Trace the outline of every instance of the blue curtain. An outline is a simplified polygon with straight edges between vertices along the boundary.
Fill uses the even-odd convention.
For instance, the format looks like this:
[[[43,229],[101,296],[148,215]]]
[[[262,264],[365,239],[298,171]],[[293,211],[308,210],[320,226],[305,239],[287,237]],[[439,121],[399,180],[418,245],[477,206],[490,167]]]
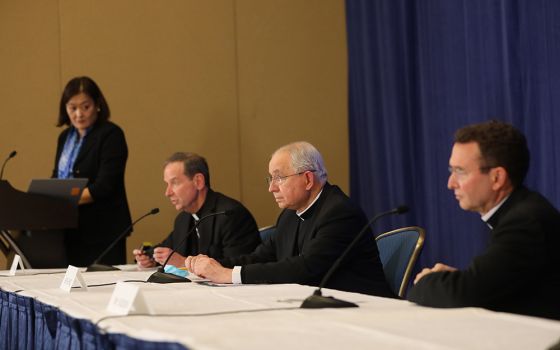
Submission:
[[[558,208],[560,201],[560,191],[556,185],[560,169],[560,141],[555,137],[560,125],[560,0],[346,0],[349,65],[349,110],[351,197],[370,215],[404,203],[411,207],[411,212],[402,216],[388,218],[373,229],[377,233],[405,225],[419,225],[427,230],[427,241],[418,266],[425,266],[440,262],[461,268],[466,267],[474,255],[482,250],[488,240],[488,231],[477,213],[462,212],[447,185],[447,169],[454,131],[461,126],[490,119],[498,119],[512,123],[526,134],[531,152],[531,168],[525,185],[542,193]]]

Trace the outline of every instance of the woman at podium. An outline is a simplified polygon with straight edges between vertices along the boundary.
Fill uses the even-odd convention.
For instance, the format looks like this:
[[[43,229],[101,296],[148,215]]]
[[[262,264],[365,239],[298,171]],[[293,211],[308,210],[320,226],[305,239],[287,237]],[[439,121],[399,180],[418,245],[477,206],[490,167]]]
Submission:
[[[80,198],[78,228],[65,231],[65,247],[68,263],[77,266],[86,266],[92,263],[115,238],[131,224],[131,220],[124,182],[124,177],[128,151],[124,133],[120,127],[109,121],[110,109],[98,85],[91,78],[83,76],[70,79],[64,90],[60,101],[58,127],[68,126],[59,134],[53,173],[53,178],[88,178],[88,183]],[[122,239],[105,257],[101,262],[107,264],[126,264],[126,239]]]

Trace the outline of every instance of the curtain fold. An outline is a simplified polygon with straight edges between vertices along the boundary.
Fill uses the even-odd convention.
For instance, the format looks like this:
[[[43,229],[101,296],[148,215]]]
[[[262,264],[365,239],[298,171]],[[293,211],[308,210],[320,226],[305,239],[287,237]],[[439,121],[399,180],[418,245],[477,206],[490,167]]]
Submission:
[[[9,294],[4,292],[0,290],[0,349],[5,349],[9,348],[10,332],[10,324],[9,319],[10,314],[9,307]]]
[[[108,349],[171,349],[182,350],[187,349],[179,343],[155,342],[132,338],[123,334],[104,332],[89,320],[74,318],[54,307],[40,302],[34,299],[13,293],[0,290],[0,349],[97,349],[101,350]]]
[[[34,349],[38,350],[47,349],[54,349],[54,340],[56,336],[57,325],[58,321],[57,316],[57,310],[55,307],[37,302],[38,303],[34,303],[34,327],[35,332],[34,343]]]
[[[426,228],[426,244],[417,266],[430,266],[439,261],[460,268],[466,267],[474,255],[481,252],[488,239],[488,231],[477,213],[462,212],[447,185],[447,169],[454,131],[461,126],[490,119],[498,119],[512,123],[526,134],[531,152],[531,165],[526,184],[546,196],[557,208],[560,203],[560,192],[556,183],[560,169],[560,142],[555,135],[560,129],[560,64],[560,2],[551,0],[432,0],[426,1],[404,0],[346,0],[349,70],[350,196],[370,215],[404,204],[411,206],[411,212],[402,216],[388,218],[373,229],[377,234],[399,226],[418,225]]]

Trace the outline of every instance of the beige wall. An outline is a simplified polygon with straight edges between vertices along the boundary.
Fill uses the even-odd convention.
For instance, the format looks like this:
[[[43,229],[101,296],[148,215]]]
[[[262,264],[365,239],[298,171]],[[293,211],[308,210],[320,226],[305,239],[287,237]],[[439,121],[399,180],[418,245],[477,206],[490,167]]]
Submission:
[[[0,0],[0,159],[15,149],[19,153],[6,168],[5,175],[15,188],[25,190],[32,178],[49,177],[52,170],[56,138],[60,130],[54,126],[61,91],[68,80],[76,75],[89,75],[101,86],[112,110],[112,120],[124,129],[129,147],[126,183],[132,215],[135,219],[155,206],[161,209],[160,214],[139,224],[128,241],[129,250],[146,240],[156,243],[169,233],[176,213],[163,195],[162,160],[176,150],[194,151],[203,154],[210,163],[213,188],[241,200],[254,214],[260,227],[273,224],[279,211],[267,190],[265,179],[269,155],[276,148],[291,141],[307,140],[315,144],[324,155],[331,181],[348,191],[347,84],[344,0],[165,0],[98,0],[94,1],[54,0]]]

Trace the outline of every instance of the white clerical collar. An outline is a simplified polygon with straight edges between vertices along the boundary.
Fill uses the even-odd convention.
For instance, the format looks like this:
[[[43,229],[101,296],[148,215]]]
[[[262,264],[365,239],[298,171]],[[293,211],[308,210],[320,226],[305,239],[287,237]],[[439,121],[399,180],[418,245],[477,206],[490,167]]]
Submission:
[[[481,218],[491,229],[492,227],[489,223],[488,225],[488,221],[494,214],[503,204],[509,197],[511,194],[511,193],[507,196],[500,202],[490,210],[488,212],[481,216]]]
[[[302,216],[308,209],[314,205],[314,204],[319,198],[323,190],[323,187],[320,192],[317,195],[313,201],[302,211],[298,213],[297,211],[296,213],[303,222],[304,220],[302,217]]]

